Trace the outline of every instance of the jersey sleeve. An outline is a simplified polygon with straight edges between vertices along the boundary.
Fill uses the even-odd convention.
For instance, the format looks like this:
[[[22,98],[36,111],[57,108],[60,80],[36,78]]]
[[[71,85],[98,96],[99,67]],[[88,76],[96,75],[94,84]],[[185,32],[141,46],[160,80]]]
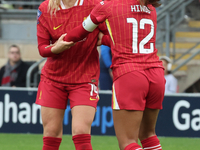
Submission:
[[[48,48],[46,47],[50,45],[50,41],[47,39],[41,37],[37,37],[38,43],[38,48],[39,52],[42,57],[50,57],[57,56],[57,54],[52,53],[51,48],[53,47],[48,47]]]
[[[52,47],[46,48],[50,43],[50,38],[51,38],[46,26],[48,25],[43,15],[42,9],[41,6],[40,6],[37,13],[37,32],[38,48],[39,52],[42,57],[52,57],[56,55],[57,54],[52,53],[51,50]]]
[[[97,5],[95,6],[90,15],[91,15],[91,17],[92,21],[96,24],[103,23],[109,15],[110,13],[110,8],[111,2],[109,1],[102,1]]]
[[[43,15],[42,9],[39,7],[37,14],[37,36],[47,39],[50,39],[50,35],[47,28],[48,24],[45,19]]]
[[[104,35],[102,38],[101,44],[104,45],[109,46],[107,47],[111,47],[111,43],[112,43],[111,39],[109,35]]]
[[[106,11],[103,11],[105,7],[105,10],[107,10],[108,3],[106,2],[107,5],[104,6],[105,3],[102,1],[96,6],[95,7],[92,11],[90,15],[86,18],[82,24],[76,27],[69,32],[68,31],[67,36],[65,36],[64,40],[68,42],[73,41],[73,42],[77,42],[83,39],[91,32],[93,32],[93,31],[99,24],[104,22],[107,16]]]
[[[109,35],[109,33],[107,29],[106,23],[104,22],[98,25],[99,32],[100,31],[105,35]]]

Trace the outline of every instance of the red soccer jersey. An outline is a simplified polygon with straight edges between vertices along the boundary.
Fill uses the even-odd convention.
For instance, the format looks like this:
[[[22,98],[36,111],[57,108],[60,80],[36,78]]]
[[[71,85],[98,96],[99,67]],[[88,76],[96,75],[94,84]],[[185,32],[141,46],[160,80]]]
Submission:
[[[99,75],[99,57],[98,52],[96,48],[97,38],[99,30],[97,29],[92,33],[87,36],[86,40],[76,43],[76,45],[65,51],[57,55],[52,53],[49,49],[44,49],[50,42],[55,43],[62,34],[66,33],[83,22],[83,21],[89,14],[94,6],[100,1],[96,0],[77,0],[77,1],[74,7],[67,9],[63,9],[64,5],[61,3],[60,10],[57,11],[56,14],[51,16],[48,10],[48,6],[49,0],[45,0],[40,6],[38,11],[37,34],[40,54],[45,57],[48,57],[46,62],[42,70],[42,74],[47,80],[55,82],[59,84],[67,84],[82,83],[89,82],[98,83]]]
[[[115,80],[122,75],[129,72],[136,70],[144,70],[149,68],[158,67],[162,67],[162,63],[157,55],[157,50],[155,46],[156,36],[157,21],[157,17],[155,8],[151,5],[148,5],[149,9],[145,6],[141,6],[139,0],[116,0],[112,1],[106,2],[101,2],[93,9],[91,13],[91,17],[92,21],[96,24],[106,21],[107,27],[109,31],[112,42],[111,46],[112,54],[112,64],[111,68],[113,69],[114,80]]]

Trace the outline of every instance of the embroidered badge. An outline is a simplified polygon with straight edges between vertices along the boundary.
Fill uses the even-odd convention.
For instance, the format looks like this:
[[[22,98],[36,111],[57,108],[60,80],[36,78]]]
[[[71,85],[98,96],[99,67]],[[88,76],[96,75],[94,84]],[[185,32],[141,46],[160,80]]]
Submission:
[[[42,13],[38,8],[37,15],[37,24],[39,24],[39,17],[40,17]]]

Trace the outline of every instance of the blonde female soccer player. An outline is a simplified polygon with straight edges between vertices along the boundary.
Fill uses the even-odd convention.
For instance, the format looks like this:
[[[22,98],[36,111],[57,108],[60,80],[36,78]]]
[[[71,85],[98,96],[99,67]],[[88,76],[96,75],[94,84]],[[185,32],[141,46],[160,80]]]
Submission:
[[[99,57],[97,49],[96,49],[99,30],[97,29],[83,40],[76,43],[77,44],[68,51],[65,50],[74,45],[72,42],[65,42],[63,40],[67,32],[80,24],[88,15],[97,2],[96,0],[45,0],[39,7],[38,11],[37,28],[38,48],[41,56],[48,58],[42,70],[40,83],[38,89],[36,103],[41,105],[41,112],[43,124],[43,150],[58,150],[62,139],[63,125],[63,119],[68,99],[70,100],[70,104],[72,116],[72,137],[76,150],[92,150],[91,141],[91,125],[93,121],[97,104],[99,99],[97,86],[99,77]],[[55,45],[48,46],[52,43]],[[87,57],[85,54],[87,51]]]

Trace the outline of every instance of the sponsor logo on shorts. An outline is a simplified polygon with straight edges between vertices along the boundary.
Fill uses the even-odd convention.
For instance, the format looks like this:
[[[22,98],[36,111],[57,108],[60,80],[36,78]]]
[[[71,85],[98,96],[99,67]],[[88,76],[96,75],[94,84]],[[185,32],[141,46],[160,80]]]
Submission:
[[[91,97],[90,98],[91,101],[96,100],[97,100],[95,97],[95,99]]]
[[[96,100],[100,99],[99,98],[99,95],[97,95],[96,98],[94,98],[90,97],[90,99],[91,101]]]

